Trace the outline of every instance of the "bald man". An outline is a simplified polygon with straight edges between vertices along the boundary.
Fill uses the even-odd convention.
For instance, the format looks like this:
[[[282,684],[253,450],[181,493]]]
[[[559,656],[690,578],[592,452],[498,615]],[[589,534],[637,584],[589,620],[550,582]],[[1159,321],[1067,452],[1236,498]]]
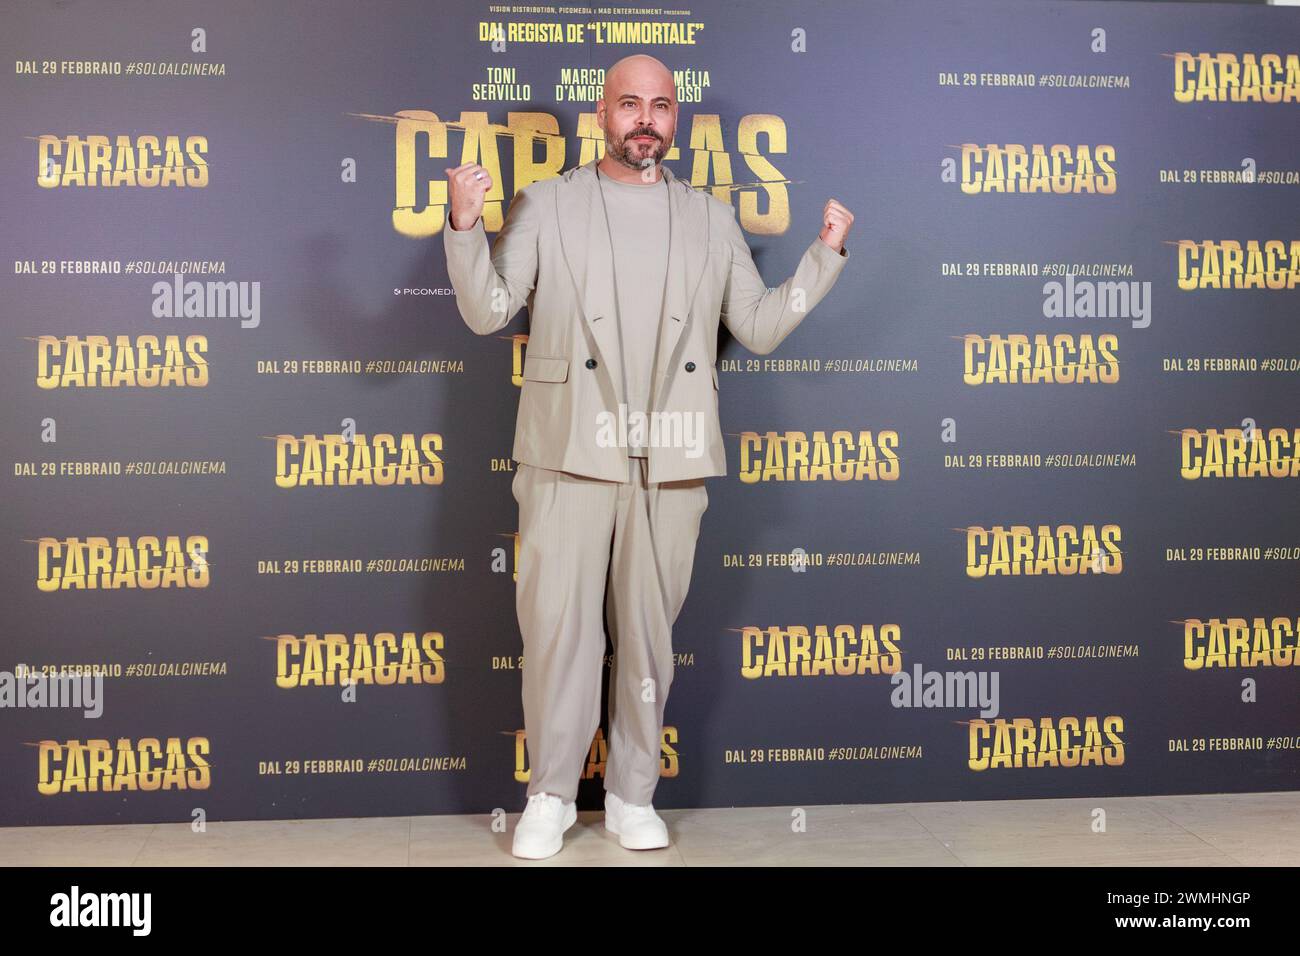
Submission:
[[[605,827],[629,850],[667,847],[668,829],[651,804],[660,774],[664,709],[673,671],[671,631],[689,587],[700,522],[708,503],[704,477],[725,474],[725,455],[717,422],[716,334],[719,317],[745,346],[762,355],[775,348],[829,290],[849,257],[843,246],[854,216],[833,198],[823,209],[821,233],[804,254],[794,276],[775,289],[767,288],[755,267],[731,207],[675,178],[661,163],[674,141],[678,110],[672,73],[652,56],[638,54],[621,59],[607,71],[596,118],[605,136],[604,158],[556,178],[532,184],[517,193],[489,258],[481,216],[492,176],[474,162],[447,169],[451,200],[443,239],[459,311],[472,330],[486,335],[504,326],[526,300],[531,321],[513,456],[519,462],[511,489],[519,506],[519,556],[516,607],[524,648],[522,696],[530,771],[527,805],[516,827],[511,852],[529,860],[551,856],[563,847],[563,833],[576,821],[575,795],[599,721],[606,624],[615,648],[610,687],[610,734],[605,776]],[[632,428],[615,450],[598,440],[596,418],[613,415],[616,401],[620,419],[648,421],[663,409],[676,408],[700,428],[675,433],[670,444],[655,432]],[[695,376],[696,358],[709,361],[708,377]]]

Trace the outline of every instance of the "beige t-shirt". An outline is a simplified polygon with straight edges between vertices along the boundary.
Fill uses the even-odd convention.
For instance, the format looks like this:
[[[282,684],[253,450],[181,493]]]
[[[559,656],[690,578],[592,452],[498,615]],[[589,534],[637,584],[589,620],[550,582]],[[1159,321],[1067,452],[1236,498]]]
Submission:
[[[645,414],[646,435],[648,439],[650,389],[656,345],[663,308],[670,237],[667,183],[663,177],[655,184],[623,183],[598,173],[611,233],[618,310],[623,348],[623,369],[627,386],[629,437],[635,438],[633,412]],[[647,448],[629,447],[629,456],[646,457]]]

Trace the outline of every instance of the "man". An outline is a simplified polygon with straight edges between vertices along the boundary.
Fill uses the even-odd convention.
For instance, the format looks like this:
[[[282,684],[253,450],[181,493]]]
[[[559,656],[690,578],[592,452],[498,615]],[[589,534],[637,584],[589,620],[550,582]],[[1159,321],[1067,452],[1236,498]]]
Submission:
[[[527,302],[530,326],[512,456],[519,463],[511,488],[519,507],[519,554],[516,608],[524,649],[522,696],[530,771],[527,805],[515,830],[512,854],[537,860],[558,852],[576,816],[574,798],[599,720],[605,636],[601,604],[615,651],[610,683],[610,732],[605,779],[605,825],[627,849],[667,847],[667,829],[651,803],[660,772],[662,721],[673,670],[671,631],[689,587],[700,521],[709,501],[703,479],[727,473],[717,408],[716,338],[719,319],[746,348],[761,355],[772,351],[829,291],[849,257],[843,246],[854,216],[833,198],[824,206],[821,231],[784,284],[769,290],[755,266],[732,207],[674,177],[661,162],[673,144],[678,110],[672,74],[654,57],[633,54],[608,69],[596,116],[606,143],[605,157],[518,190],[490,254],[481,215],[493,178],[474,162],[447,169],[450,197],[443,241],[459,313],[476,334],[495,333]]]

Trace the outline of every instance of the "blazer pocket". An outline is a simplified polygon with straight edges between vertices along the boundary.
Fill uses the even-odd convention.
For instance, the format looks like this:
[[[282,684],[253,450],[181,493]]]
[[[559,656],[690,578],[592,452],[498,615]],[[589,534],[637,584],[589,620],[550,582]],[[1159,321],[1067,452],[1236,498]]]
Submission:
[[[729,242],[725,240],[710,240],[708,244],[708,254],[713,255],[721,255],[730,258],[731,252],[731,247]]]
[[[566,382],[568,375],[569,359],[561,357],[545,357],[526,351],[523,372],[523,379],[528,380],[547,382]]]

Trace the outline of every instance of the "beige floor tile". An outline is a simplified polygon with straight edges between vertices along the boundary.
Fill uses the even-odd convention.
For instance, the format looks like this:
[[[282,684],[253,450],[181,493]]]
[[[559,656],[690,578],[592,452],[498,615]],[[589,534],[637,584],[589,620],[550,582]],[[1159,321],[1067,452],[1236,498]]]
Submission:
[[[796,829],[795,808],[789,806],[671,811],[663,815],[687,865],[861,865],[865,866],[896,865],[952,866],[962,864],[899,805],[802,806],[802,829]]]
[[[1191,795],[1164,796],[1143,798],[1151,807],[1176,824],[1240,863],[1256,866],[1300,866],[1300,792],[1278,793]]]
[[[1159,835],[1147,834],[1124,835],[1111,833],[1082,836],[1058,836],[1042,835],[1029,839],[1008,837],[958,838],[948,848],[969,866],[1154,866],[1161,867],[1184,866],[1237,866],[1239,862],[1190,834],[1180,833]]]
[[[388,818],[347,818],[318,820],[209,822],[205,833],[194,833],[188,824],[160,824],[154,828],[134,863],[140,866],[306,865],[321,866],[406,866],[410,842],[410,818]]]
[[[490,814],[318,820],[213,822],[204,833],[193,833],[188,824],[0,828],[0,865],[173,866],[275,865],[362,866],[685,866],[698,865],[1078,866],[1300,865],[1300,792],[1283,793],[988,801],[803,807],[805,829],[795,830],[792,806],[659,811],[669,828],[672,846],[656,851],[625,851],[604,828],[601,811],[584,811],[565,837],[564,850],[545,861],[523,861],[510,856],[510,845],[520,812],[507,813],[505,832],[493,832]],[[1106,812],[1106,832],[1092,832],[1093,813],[1100,808]]]
[[[1144,798],[1089,797],[1064,799],[948,802],[909,805],[907,811],[965,864],[983,866],[1035,866],[1039,865],[1094,866],[1235,866],[1240,862],[1169,819]],[[1097,811],[1104,811],[1104,832],[1093,832]]]
[[[127,825],[15,827],[0,828],[0,866],[129,866],[133,864],[155,826],[151,824]]]
[[[490,815],[449,817],[435,816],[412,818],[410,863],[414,866],[473,865],[502,866],[683,866],[682,858],[675,846],[655,850],[635,851],[622,848],[614,835],[604,830],[602,811],[584,811],[579,813],[577,822],[565,833],[563,849],[553,857],[537,861],[517,859],[510,852],[514,829],[522,812],[508,813],[506,832],[492,832]],[[671,840],[673,827],[669,812],[659,811],[669,827]]]
[[[1115,798],[1089,797],[1083,798],[941,802],[906,804],[906,811],[929,832],[942,841],[995,836],[1020,839],[1029,839],[1047,836],[1093,836],[1094,821],[1098,810],[1104,811],[1106,833],[1177,835],[1181,829],[1154,808],[1140,802],[1141,798]]]

